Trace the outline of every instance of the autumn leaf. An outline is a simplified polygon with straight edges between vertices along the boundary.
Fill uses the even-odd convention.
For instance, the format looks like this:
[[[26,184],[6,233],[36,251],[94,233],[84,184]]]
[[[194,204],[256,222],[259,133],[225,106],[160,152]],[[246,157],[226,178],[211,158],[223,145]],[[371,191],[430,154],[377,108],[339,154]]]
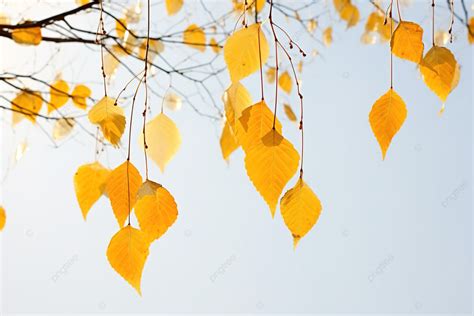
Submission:
[[[109,262],[115,271],[118,273],[141,295],[141,279],[144,266],[149,253],[150,241],[146,233],[145,233],[128,225],[119,230],[112,238],[107,249],[107,257]]]
[[[468,41],[471,45],[472,44],[474,43],[474,17],[471,17],[469,21],[469,25],[467,33],[468,37]]]
[[[183,5],[183,0],[167,0],[165,1],[167,13],[170,16],[174,15],[180,11]]]
[[[15,125],[22,121],[25,118],[29,120],[34,123],[36,122],[36,118],[41,109],[43,102],[42,95],[38,92],[24,90],[18,94],[11,102],[12,114],[12,119],[13,125]]]
[[[350,3],[345,6],[344,7],[340,13],[340,15],[341,19],[347,22],[347,28],[353,27],[354,26],[358,23],[360,18],[360,14],[358,9],[354,4]]]
[[[379,98],[374,104],[369,115],[369,121],[373,132],[379,144],[382,151],[382,156],[385,160],[386,153],[390,145],[392,140],[403,124],[407,115],[406,105],[400,96],[391,87],[389,91]]]
[[[327,27],[323,32],[323,41],[324,45],[328,47],[333,42],[332,31],[332,27]]]
[[[48,105],[48,114],[60,108],[66,104],[69,98],[68,92],[69,90],[69,85],[63,80],[58,80],[58,81],[52,84],[50,90],[50,101]]]
[[[216,38],[211,38],[209,42],[209,44],[211,47],[214,53],[218,54],[220,52],[221,48],[215,39]]]
[[[206,50],[206,36],[204,32],[200,27],[195,24],[190,24],[184,32],[183,35],[183,42],[191,47],[200,51],[203,52]]]
[[[273,67],[269,67],[265,73],[266,80],[268,83],[272,83],[275,82],[276,73],[276,69]]]
[[[288,119],[292,122],[296,122],[297,120],[297,118],[294,112],[289,104],[284,104],[284,111]]]
[[[74,176],[74,184],[77,200],[81,209],[84,220],[86,220],[88,213],[90,209],[104,193],[106,182],[110,173],[110,170],[101,165],[98,161],[93,163],[86,164],[79,167]]]
[[[181,144],[181,135],[176,125],[168,116],[163,113],[159,113],[156,117],[146,124],[146,133],[147,153],[160,168],[161,171],[164,172],[165,167],[178,151]],[[140,144],[143,148],[143,134],[140,134],[139,141]]]
[[[224,92],[223,99],[226,117],[227,121],[232,132],[236,134],[236,124],[237,120],[241,117],[242,112],[252,104],[252,98],[250,94],[246,88],[239,82],[235,82],[230,85],[228,89]]]
[[[108,177],[106,183],[106,190],[115,216],[120,227],[122,228],[128,216],[136,201],[138,189],[140,188],[142,181],[141,175],[134,165],[128,160],[113,170]]]
[[[287,191],[281,199],[280,204],[281,214],[286,225],[292,234],[295,248],[302,237],[304,237],[311,229],[317,221],[321,213],[322,207],[320,201],[308,185],[304,182],[302,178],[299,178],[295,186]]]
[[[41,27],[32,27],[28,28],[21,28],[13,29],[11,32],[12,38],[16,43],[26,45],[38,45],[40,44],[42,40],[42,36]]]
[[[459,67],[454,56],[449,49],[443,47],[433,46],[427,53],[420,64],[420,70],[424,82],[439,98],[443,102],[445,102],[449,94],[456,86],[459,80],[459,76],[460,72]]]
[[[116,25],[115,29],[118,37],[123,41],[126,33],[127,31],[127,21],[125,18],[121,18],[116,20]]]
[[[222,130],[222,133],[220,139],[220,145],[223,158],[227,161],[229,157],[239,146],[238,142],[232,130],[228,121],[226,121],[224,126]]]
[[[292,90],[292,79],[288,72],[286,71],[279,76],[278,84],[282,90],[286,92],[288,94],[290,94]]]
[[[91,93],[91,91],[87,86],[83,85],[77,85],[71,93],[73,104],[80,109],[85,109],[87,108],[87,104],[86,99],[90,97]]]
[[[61,118],[57,120],[56,121],[54,125],[52,135],[54,140],[60,140],[64,138],[69,135],[72,131],[74,127],[76,121],[72,118]]]
[[[169,109],[173,111],[177,111],[181,109],[182,105],[182,100],[180,96],[172,92],[167,92],[163,100],[164,106]]]
[[[395,30],[392,37],[391,42],[391,50],[393,54],[399,57],[416,63],[420,62],[423,55],[424,45],[422,40],[423,34],[423,30],[418,24],[411,22],[401,21]]]
[[[162,42],[163,41],[158,40],[150,39],[149,43],[148,60],[149,63],[152,63],[156,56],[164,51],[164,46]],[[146,56],[146,40],[147,39],[143,40],[139,48],[139,50],[138,55],[140,59],[144,60]]]
[[[4,228],[6,223],[6,213],[5,209],[1,206],[0,207],[0,230],[1,232]]]
[[[122,107],[115,105],[115,100],[105,95],[98,103],[89,110],[88,117],[91,123],[100,126],[102,132],[105,138],[114,146],[118,146],[121,137],[124,131],[125,127],[125,118]]]
[[[267,61],[269,54],[269,46],[264,34],[261,30],[261,25],[258,23],[237,31],[228,38],[224,46],[224,57],[232,82],[237,82],[255,72]]]
[[[245,164],[248,176],[257,190],[261,195],[269,206],[273,218],[279,198],[287,183],[293,176],[298,169],[299,159],[299,155],[291,143],[282,136],[277,130],[272,128],[266,135],[253,145],[246,151]]]
[[[135,214],[139,223],[141,230],[149,235],[150,240],[155,240],[161,237],[176,220],[178,215],[178,211],[176,203],[172,195],[161,185],[147,179],[142,185],[138,191],[137,200],[135,207]]]

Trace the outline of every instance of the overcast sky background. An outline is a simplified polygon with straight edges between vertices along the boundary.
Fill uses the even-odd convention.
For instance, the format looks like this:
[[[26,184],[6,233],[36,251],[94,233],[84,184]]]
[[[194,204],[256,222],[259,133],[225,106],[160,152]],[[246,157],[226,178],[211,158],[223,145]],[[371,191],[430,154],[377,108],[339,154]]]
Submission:
[[[439,116],[440,101],[423,83],[414,64],[394,58],[394,87],[407,104],[408,116],[382,163],[380,150],[367,121],[371,106],[389,87],[388,45],[363,46],[360,41],[366,18],[373,8],[358,1],[364,20],[347,32],[343,23],[334,23],[334,44],[327,48],[302,37],[302,46],[310,52],[314,46],[323,55],[304,67],[302,79],[305,104],[305,179],[323,202],[323,211],[319,221],[294,252],[291,237],[278,212],[272,221],[268,208],[246,176],[242,151],[234,152],[228,165],[221,157],[219,142],[221,124],[199,116],[185,104],[181,111],[168,113],[180,128],[183,141],[180,151],[162,175],[156,165],[152,165],[150,178],[168,188],[178,202],[179,216],[174,226],[152,246],[143,274],[141,298],[110,266],[105,254],[108,243],[118,228],[108,200],[102,197],[84,222],[76,200],[72,180],[76,168],[94,159],[94,141],[78,130],[56,150],[40,128],[25,122],[16,131],[10,127],[10,112],[2,112],[2,181],[1,200],[8,213],[7,226],[1,234],[1,311],[5,313],[42,313],[65,312],[94,313],[353,313],[470,313],[472,298],[472,91],[473,53],[466,39],[466,29],[455,22],[456,42],[449,46],[462,66],[460,84],[448,98],[445,114]],[[66,81],[94,85],[94,97],[101,97],[99,55],[84,47],[71,45],[63,48],[46,72],[52,79],[59,70]],[[27,72],[38,68],[58,46],[41,44],[39,48],[22,47],[0,38],[0,66],[5,70]],[[40,5],[26,1],[0,1],[0,10],[14,15],[26,9],[24,16],[37,19],[72,6],[68,1],[46,1]],[[419,0],[403,11],[403,18],[420,22],[425,29],[425,46],[430,42],[429,5]],[[125,160],[124,150],[109,151],[100,157],[103,164],[113,168]],[[286,119],[281,111],[285,134],[299,147],[297,127]],[[132,160],[143,174],[145,164],[136,140],[133,144]],[[438,28],[447,28],[449,15],[442,2],[437,14]],[[120,69],[112,90],[117,92],[130,76]],[[18,162],[12,163],[18,144],[27,141],[28,149]],[[259,95],[256,77],[245,81],[256,101]],[[215,10],[228,10],[230,1],[216,1]],[[154,25],[165,9],[161,3],[155,7]],[[151,103],[156,115],[162,100],[152,96]],[[217,85],[209,87],[218,100],[223,90]],[[272,102],[272,89],[267,86],[268,102]],[[211,104],[198,104],[205,110],[212,111]],[[169,78],[156,77],[164,87]],[[51,132],[51,125],[40,121],[44,129]],[[329,19],[322,19],[321,28],[329,25]],[[296,108],[295,96],[286,99]],[[189,19],[199,23],[202,16]]]

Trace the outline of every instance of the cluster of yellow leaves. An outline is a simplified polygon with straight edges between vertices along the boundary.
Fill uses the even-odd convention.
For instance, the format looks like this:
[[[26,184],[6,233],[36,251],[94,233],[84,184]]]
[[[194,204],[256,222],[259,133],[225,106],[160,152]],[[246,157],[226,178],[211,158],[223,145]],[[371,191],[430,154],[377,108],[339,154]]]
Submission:
[[[109,199],[120,229],[112,238],[107,249],[107,258],[113,268],[141,295],[141,278],[144,265],[148,255],[151,243],[161,237],[176,220],[178,215],[177,205],[172,195],[161,185],[149,180],[142,183],[141,175],[134,165],[128,160],[113,170],[109,170],[97,162],[80,166],[74,176],[74,183],[77,199],[85,220],[91,208],[102,195],[107,196]],[[131,214],[133,208],[141,229],[133,228],[130,224],[125,225],[126,220]]]
[[[42,40],[42,36],[41,27],[30,27],[26,28],[17,28],[12,30],[11,32],[12,38],[16,43],[24,45],[38,45],[40,44]],[[27,22],[24,23],[28,23],[28,20]]]
[[[360,13],[357,7],[353,4],[351,0],[333,0],[333,1],[335,8],[341,19],[347,22],[347,28],[349,28],[355,26],[359,21],[360,17]]]
[[[120,139],[124,131],[125,127],[126,121],[123,109],[115,103],[115,100],[105,95],[98,103],[91,108],[88,114],[89,121],[94,124],[99,126],[104,136],[111,144],[115,146],[119,146]]]
[[[6,222],[6,214],[5,210],[1,205],[0,207],[0,231],[2,231],[5,226]]]

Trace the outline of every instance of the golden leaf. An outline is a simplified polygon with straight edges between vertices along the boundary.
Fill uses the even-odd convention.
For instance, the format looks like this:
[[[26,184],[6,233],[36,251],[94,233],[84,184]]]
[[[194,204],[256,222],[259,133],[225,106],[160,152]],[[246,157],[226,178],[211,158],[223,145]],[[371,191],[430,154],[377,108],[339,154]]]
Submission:
[[[164,172],[165,167],[178,151],[181,144],[181,136],[177,127],[171,119],[163,113],[159,113],[156,117],[146,124],[146,134],[147,152],[154,162],[159,166],[161,171]],[[143,133],[140,133],[139,142],[143,149]]]
[[[148,60],[149,63],[152,63],[156,56],[164,51],[164,46],[162,42],[163,41],[158,40],[150,39],[149,43]],[[144,60],[146,55],[146,40],[147,39],[143,40],[139,48],[139,50],[138,55],[140,59]]]
[[[120,229],[112,238],[107,249],[107,257],[109,262],[116,272],[119,273],[141,296],[141,278],[146,259],[148,258],[150,242],[146,233],[145,233],[128,225]]]
[[[61,118],[57,120],[56,121],[53,128],[53,139],[57,140],[61,140],[67,136],[71,133],[73,129],[75,124],[75,120],[72,118]]]
[[[0,207],[0,230],[1,232],[4,228],[6,223],[6,214],[5,210],[1,205]]]
[[[351,1],[349,0],[333,0],[333,3],[335,8],[338,13],[341,13],[346,7],[350,5]]]
[[[125,33],[127,32],[127,21],[125,18],[121,18],[116,20],[116,28],[115,28],[117,35],[119,38],[119,39],[123,41],[125,37]]]
[[[411,22],[401,21],[395,30],[391,39],[391,50],[393,54],[399,57],[416,63],[420,62],[423,55],[424,45],[422,40],[423,34],[423,30],[418,24]]]
[[[313,33],[316,29],[318,25],[317,21],[314,19],[312,19],[307,22],[306,28],[309,33]]]
[[[226,121],[221,134],[220,142],[221,150],[223,158],[227,161],[228,160],[230,155],[239,147],[237,140],[230,127],[230,125],[228,121]]]
[[[289,104],[284,104],[284,111],[287,117],[290,121],[295,122],[297,121],[297,118],[294,112]]]
[[[235,133],[236,131],[236,122],[240,117],[243,110],[250,106],[252,102],[252,98],[246,88],[240,82],[236,82],[231,84],[229,88],[224,93],[223,97],[225,112],[227,121],[232,132]]]
[[[277,203],[283,189],[298,169],[299,159],[299,155],[291,143],[287,140],[275,129],[270,129],[270,131],[263,137],[246,151],[245,164],[248,176],[257,190],[261,195],[269,206],[272,216],[274,216]]]
[[[104,192],[107,179],[110,173],[110,170],[101,165],[98,161],[93,163],[86,164],[79,167],[74,176],[74,184],[77,200],[81,209],[84,220],[86,220],[88,212]]]
[[[178,215],[178,211],[176,203],[172,195],[161,185],[152,181],[148,180],[143,183],[138,192],[138,198],[135,207],[135,213],[141,229],[144,232],[148,234],[151,240],[155,240],[162,236],[173,224],[176,220]]]
[[[443,47],[433,46],[427,53],[420,64],[420,70],[425,84],[439,97],[442,102],[445,102],[448,96],[458,83],[460,71],[454,56],[449,49]]]
[[[260,69],[260,65],[264,65],[268,58],[269,54],[269,46],[264,34],[261,30],[261,24],[253,24],[234,33],[228,38],[224,46],[224,57],[232,82],[237,82]]]
[[[58,109],[67,103],[69,97],[68,93],[69,89],[69,85],[63,80],[58,80],[58,81],[51,85],[50,92],[50,101],[48,105],[48,114]]]
[[[91,123],[94,124],[99,125],[104,136],[113,146],[118,146],[121,137],[124,131],[125,127],[125,117],[123,113],[123,109],[119,106],[114,104],[115,100],[105,95],[98,103],[89,110],[88,117]]]
[[[42,39],[41,27],[31,27],[29,28],[23,28],[13,29],[11,32],[12,38],[16,43],[26,45],[38,45],[41,43]]]
[[[467,34],[468,36],[468,41],[471,45],[472,44],[474,43],[474,17],[471,17],[469,21],[469,25]]]
[[[323,32],[323,42],[325,46],[329,46],[332,42],[333,41],[332,32],[332,27],[327,27]]]
[[[276,70],[274,67],[269,67],[265,73],[266,79],[268,83],[273,83],[275,82]]]
[[[282,90],[286,92],[288,94],[290,94],[292,89],[292,79],[288,72],[286,71],[279,76],[278,84]]]
[[[389,91],[379,98],[374,104],[369,115],[369,121],[373,132],[379,144],[382,151],[382,156],[385,160],[386,153],[390,145],[392,140],[403,124],[407,115],[406,105],[400,96],[391,87]]]
[[[215,39],[216,38],[211,38],[209,42],[209,44],[211,47],[214,53],[218,54],[220,52],[221,48]]]
[[[43,102],[41,94],[38,92],[24,90],[18,94],[11,102],[11,107],[13,112],[12,117],[13,125],[17,124],[25,118],[29,120],[34,123],[36,122],[36,118],[41,109]]]
[[[104,72],[108,78],[112,78],[115,74],[120,64],[120,60],[118,59],[117,55],[109,53],[110,52],[105,52],[104,55],[104,66],[103,64]]]
[[[184,32],[183,35],[183,42],[191,47],[200,51],[203,52],[206,50],[206,36],[204,32],[200,27],[195,24],[190,24]]]
[[[175,14],[179,12],[181,9],[183,5],[183,0],[167,0],[165,1],[167,13],[170,16]]]
[[[90,97],[91,93],[91,91],[87,86],[83,85],[77,85],[71,93],[73,104],[80,109],[85,109],[87,108],[87,104],[86,99]]]
[[[114,214],[120,227],[124,226],[125,221],[129,215],[131,210],[135,204],[139,187],[140,188],[142,181],[141,175],[134,165],[129,161],[125,161],[125,162],[113,170],[108,177],[106,183],[106,190],[111,203]]]
[[[282,198],[280,202],[280,207],[283,220],[293,236],[294,247],[296,247],[300,239],[308,233],[317,221],[322,211],[322,206],[320,201],[318,198],[308,185],[304,182],[302,178],[299,178],[295,186],[287,191]]]
[[[349,5],[344,6],[344,7],[340,13],[340,18],[347,22],[347,28],[353,27],[353,26],[357,25],[358,22],[360,18],[360,14],[358,8],[354,5],[351,3],[347,4]]]

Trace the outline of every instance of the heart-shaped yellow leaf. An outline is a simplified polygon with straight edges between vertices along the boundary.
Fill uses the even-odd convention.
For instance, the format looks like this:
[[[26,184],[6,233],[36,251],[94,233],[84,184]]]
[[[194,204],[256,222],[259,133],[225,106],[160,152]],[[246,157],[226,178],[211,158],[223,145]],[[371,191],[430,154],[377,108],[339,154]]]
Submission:
[[[81,209],[84,220],[86,220],[88,212],[104,192],[107,179],[110,173],[110,170],[101,165],[98,161],[93,163],[86,164],[79,167],[74,176],[74,184],[77,200]]]
[[[224,57],[232,82],[237,82],[253,73],[266,63],[269,55],[269,46],[264,34],[261,30],[261,25],[257,23],[236,32],[228,38],[224,46]]]
[[[115,271],[118,273],[141,295],[141,279],[144,266],[149,253],[150,241],[147,234],[128,225],[119,230],[112,238],[107,249],[107,257],[109,262]]]
[[[267,203],[273,217],[275,213],[276,206],[283,189],[298,169],[299,159],[299,155],[291,143],[287,140],[275,129],[270,129],[265,136],[253,145],[246,151],[245,164],[248,176],[258,191]]]
[[[173,224],[176,220],[178,215],[178,211],[176,203],[172,195],[161,185],[152,181],[148,180],[143,183],[138,192],[137,201],[135,207],[135,214],[139,223],[141,230],[149,235],[151,240],[155,240],[162,236]]]
[[[417,63],[421,61],[423,55],[424,45],[422,40],[423,34],[423,29],[417,24],[412,22],[402,21],[398,25],[393,34],[391,40],[391,50],[393,54],[401,58]]]
[[[106,183],[106,189],[115,216],[120,227],[124,226],[125,221],[129,215],[131,210],[135,204],[138,190],[140,187],[142,182],[142,178],[139,172],[133,164],[129,161],[125,161],[125,162],[113,170],[108,177]]]
[[[385,160],[386,153],[390,145],[392,140],[403,124],[407,115],[407,109],[405,104],[401,97],[391,88],[390,88],[388,92],[381,96],[374,104],[369,115],[369,121],[373,132],[379,144],[382,151],[382,156]]]
[[[124,131],[125,127],[125,118],[123,110],[120,106],[114,104],[115,100],[105,95],[98,103],[89,110],[88,117],[91,123],[94,124],[99,125],[104,136],[113,146],[118,146],[121,137]]]
[[[69,97],[68,93],[69,89],[69,85],[64,80],[60,80],[51,85],[50,92],[50,101],[48,105],[48,114],[60,108],[67,103]]]
[[[206,36],[204,32],[200,27],[195,24],[190,24],[184,32],[183,35],[183,42],[191,47],[200,51],[203,52],[206,50]]]
[[[280,201],[280,207],[283,220],[293,236],[294,246],[295,247],[301,238],[305,236],[311,229],[317,221],[321,213],[322,207],[320,201],[308,185],[304,182],[302,178],[299,178],[295,186],[287,191]]]
[[[161,171],[164,172],[165,167],[178,151],[181,144],[181,136],[177,127],[173,121],[168,116],[163,113],[159,113],[156,117],[146,124],[146,134],[147,152],[154,162],[159,166]],[[139,139],[139,143],[143,148],[143,135],[141,132]]]
[[[86,99],[91,96],[91,91],[87,86],[83,85],[77,85],[71,93],[73,104],[80,109],[85,109],[87,108],[87,104]]]
[[[13,125],[15,125],[22,121],[25,118],[29,120],[34,123],[36,122],[36,118],[42,107],[43,101],[41,94],[38,92],[28,91],[26,90],[21,92],[12,100],[11,104],[12,112],[13,110],[12,119]]]

